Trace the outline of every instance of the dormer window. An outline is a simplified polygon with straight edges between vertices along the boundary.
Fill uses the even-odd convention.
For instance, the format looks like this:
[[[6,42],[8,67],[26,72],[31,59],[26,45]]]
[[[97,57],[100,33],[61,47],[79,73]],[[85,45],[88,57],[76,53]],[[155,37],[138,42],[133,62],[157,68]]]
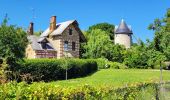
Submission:
[[[41,42],[41,45],[43,49],[47,49],[46,43],[45,42]]]
[[[70,27],[69,29],[69,35],[72,35],[72,31],[73,31]]]
[[[45,50],[52,49],[54,48],[50,45],[50,44],[46,38],[40,38],[38,41],[38,42],[41,46],[41,48]]]
[[[53,49],[49,44],[48,42],[41,42],[41,45],[42,49],[46,50]]]

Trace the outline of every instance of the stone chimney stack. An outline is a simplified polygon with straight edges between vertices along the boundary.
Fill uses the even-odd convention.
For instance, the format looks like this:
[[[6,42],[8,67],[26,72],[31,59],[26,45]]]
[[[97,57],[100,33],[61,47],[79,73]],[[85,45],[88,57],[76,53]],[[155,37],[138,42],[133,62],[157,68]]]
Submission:
[[[34,25],[33,27],[34,23],[32,22],[30,22],[30,25],[28,31],[28,35],[33,35],[34,31]]]
[[[56,28],[56,16],[52,16],[50,20],[50,33],[54,31]]]

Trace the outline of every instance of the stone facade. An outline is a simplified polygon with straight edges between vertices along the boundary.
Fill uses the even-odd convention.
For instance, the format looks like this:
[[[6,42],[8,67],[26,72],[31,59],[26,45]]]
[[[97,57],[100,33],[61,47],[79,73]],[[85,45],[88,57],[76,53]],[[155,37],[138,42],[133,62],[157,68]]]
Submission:
[[[26,57],[31,59],[36,58],[35,50],[33,50],[30,44],[29,44],[26,49],[25,57],[26,55]]]
[[[79,40],[80,36],[79,33],[78,33],[73,25],[70,25],[70,26],[66,28],[66,29],[61,35],[53,36],[49,37],[49,41],[52,43],[54,47],[57,51],[57,58],[61,58],[64,57],[64,51],[65,53],[64,48],[64,42],[67,41],[68,41],[68,49],[67,53],[70,53],[71,56],[77,58],[79,58],[80,39]],[[75,42],[75,50],[72,50],[72,42]],[[72,35],[69,35],[69,29],[72,29]]]
[[[115,44],[118,44],[123,45],[127,48],[130,48],[132,44],[132,36],[128,34],[115,34]]]

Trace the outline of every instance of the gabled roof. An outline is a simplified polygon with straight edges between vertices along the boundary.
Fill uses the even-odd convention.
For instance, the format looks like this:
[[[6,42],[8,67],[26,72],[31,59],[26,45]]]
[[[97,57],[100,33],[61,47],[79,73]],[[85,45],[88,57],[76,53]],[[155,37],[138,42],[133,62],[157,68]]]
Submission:
[[[32,49],[35,50],[46,50],[44,49],[43,48],[41,42],[42,44],[41,40],[42,41],[47,38],[36,37],[38,36],[33,35],[29,35],[27,38],[28,40],[31,44]],[[48,48],[45,49],[47,50],[56,51],[51,43],[47,42],[45,44]],[[48,40],[47,39],[47,41],[48,41]]]
[[[77,20],[70,20],[68,21],[56,24],[57,27],[51,34],[49,28],[48,28],[39,36],[41,37],[45,37],[49,35],[49,34],[53,36],[55,35],[59,35],[62,34],[65,29],[71,24]]]
[[[129,28],[124,20],[122,19],[121,23],[119,25],[115,30],[116,35],[117,34],[122,33],[128,34],[132,34],[132,32],[131,28]]]
[[[44,37],[39,37],[38,42],[37,40],[38,43],[42,42],[46,42],[48,40]]]
[[[61,35],[68,26],[75,23],[78,27],[78,22],[75,20],[68,20],[70,21],[66,21],[61,23],[56,24],[56,29],[52,32],[50,34],[50,31],[48,27],[40,36],[41,37],[46,37],[50,35],[53,36],[57,35]],[[76,28],[77,30],[80,34],[80,36],[81,40],[86,41],[86,40],[83,34],[79,28]]]

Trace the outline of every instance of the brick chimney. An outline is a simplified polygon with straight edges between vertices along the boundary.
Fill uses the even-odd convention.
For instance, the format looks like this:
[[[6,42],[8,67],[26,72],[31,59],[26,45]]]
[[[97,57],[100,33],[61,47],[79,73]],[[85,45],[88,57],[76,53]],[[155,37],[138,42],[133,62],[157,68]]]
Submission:
[[[56,16],[52,16],[50,20],[50,33],[54,31],[56,28]]]
[[[30,25],[28,31],[28,35],[33,35],[34,31],[34,26],[33,28],[34,23],[32,22],[30,22]]]

